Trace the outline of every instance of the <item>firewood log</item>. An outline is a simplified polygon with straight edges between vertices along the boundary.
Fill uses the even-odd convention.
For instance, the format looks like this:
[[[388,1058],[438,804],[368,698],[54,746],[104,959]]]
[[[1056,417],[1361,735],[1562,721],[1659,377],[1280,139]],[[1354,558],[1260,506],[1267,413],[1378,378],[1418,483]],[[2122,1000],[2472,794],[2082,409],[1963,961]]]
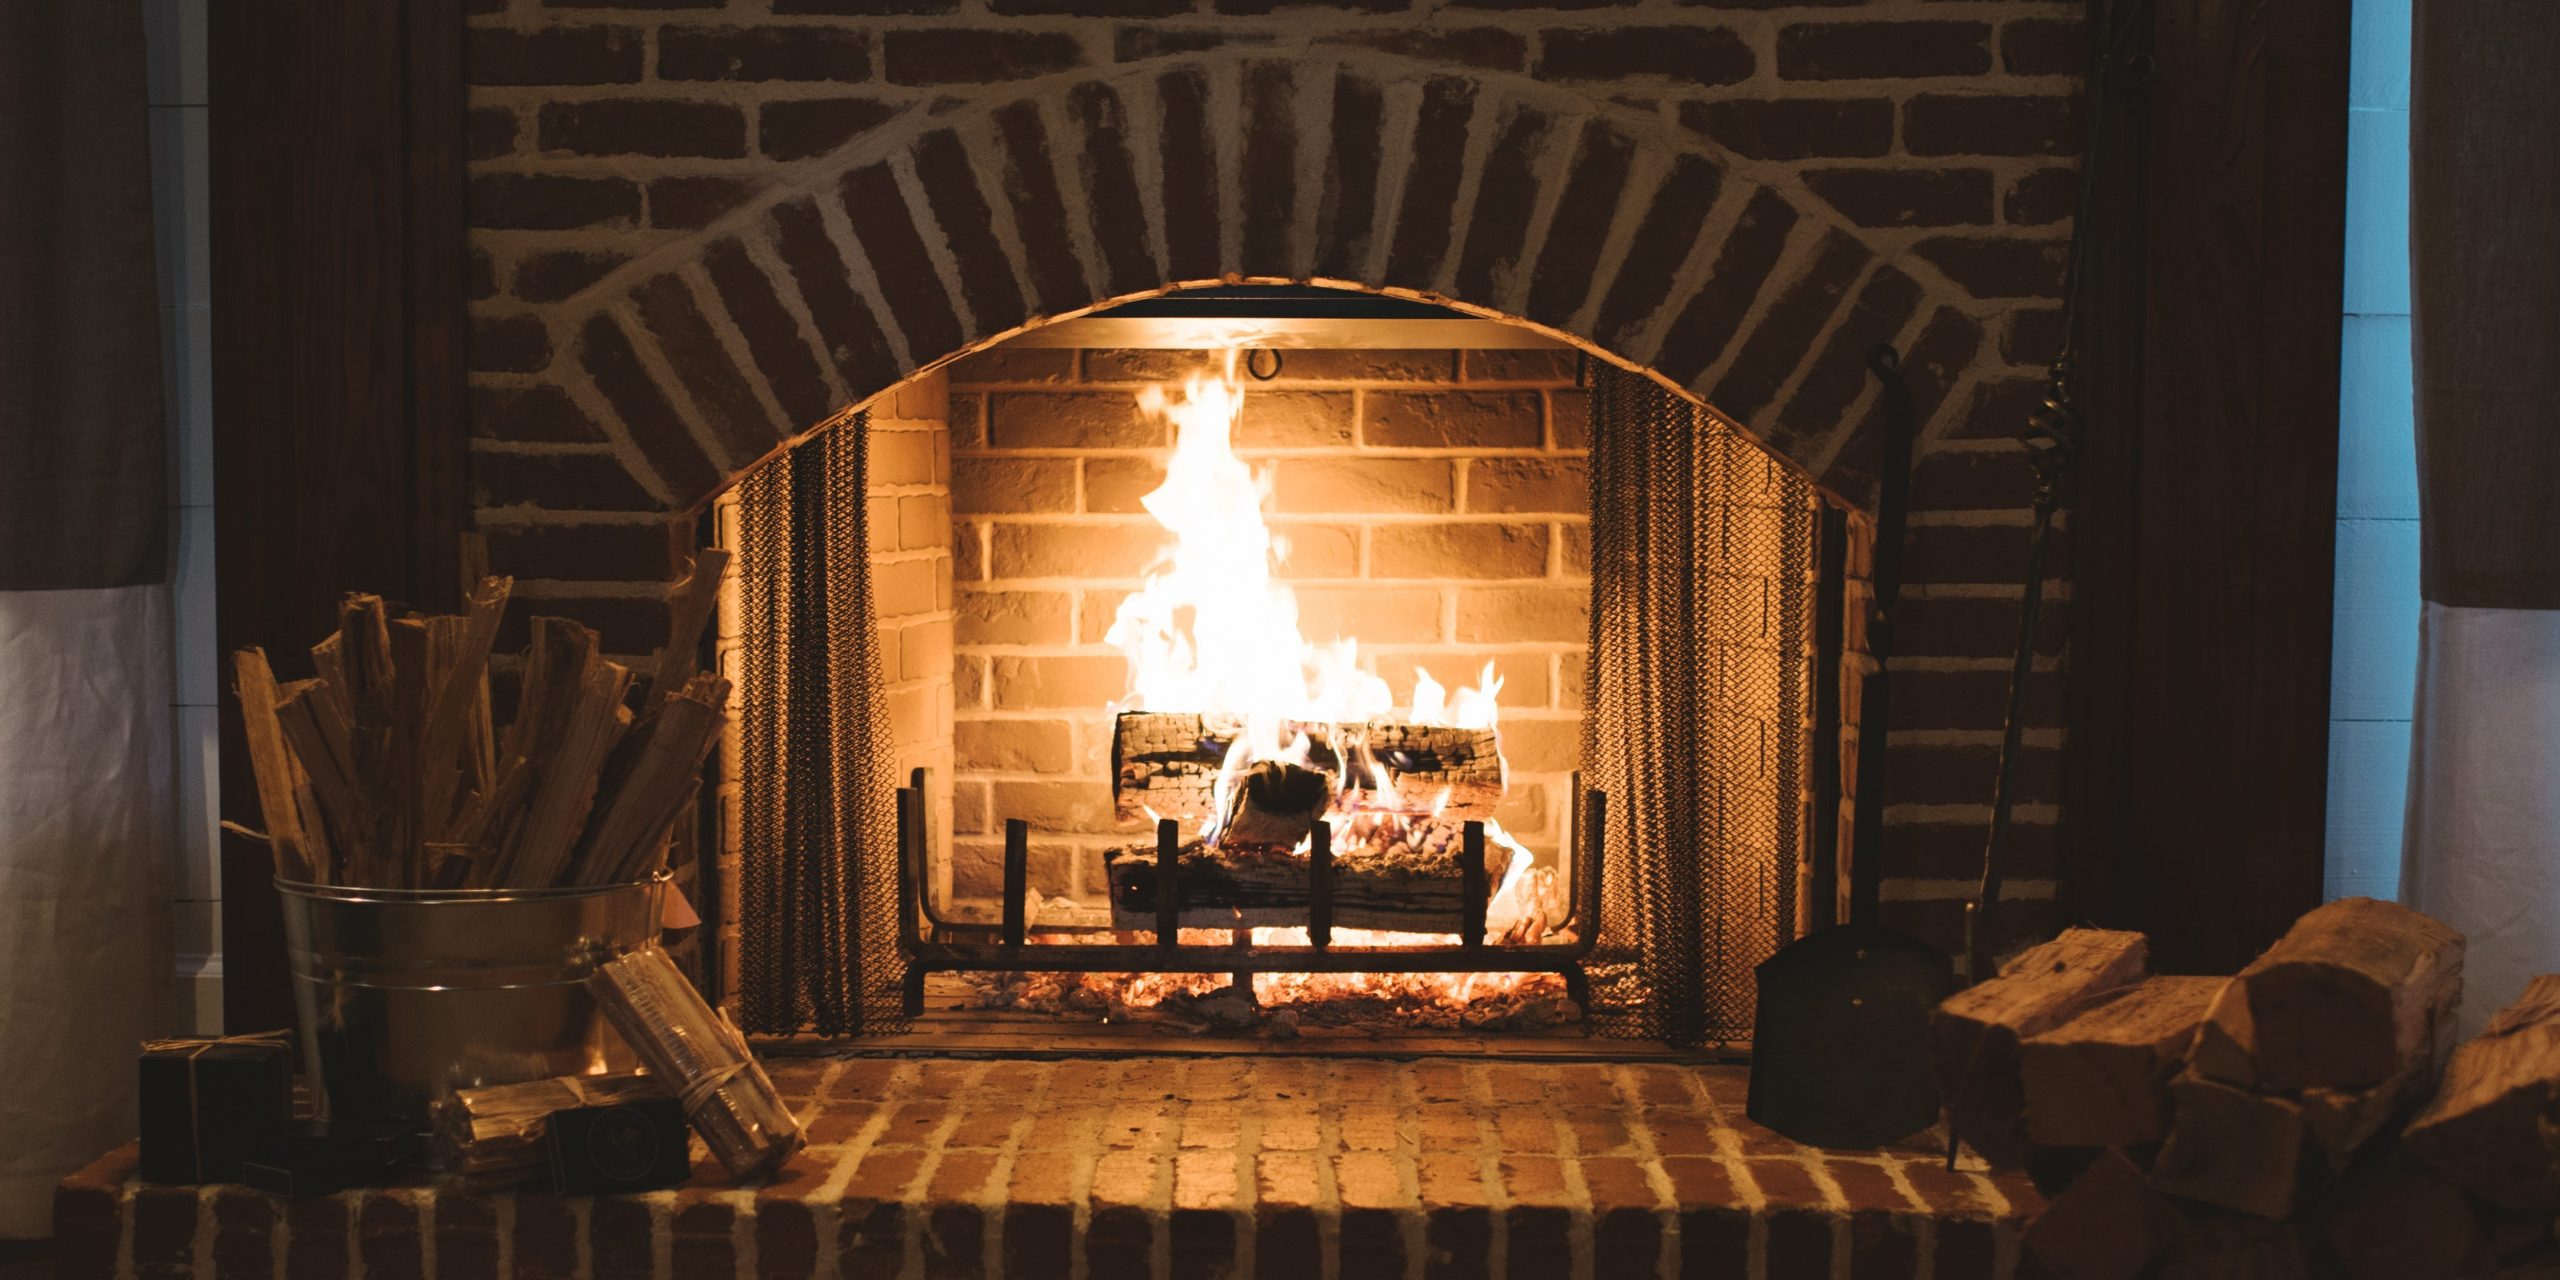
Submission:
[[[2147,943],[2140,933],[2074,928],[2051,941],[2025,950],[2002,967],[1998,976],[1951,996],[1933,1013],[1930,1026],[1931,1059],[1954,1134],[1995,1165],[2022,1165],[2028,1156],[2024,1087],[2020,1074],[2020,1051],[2025,1038],[2059,1027],[2099,1000],[2140,980],[2147,955]]]
[[[2560,1161],[2545,1143],[2545,1126],[2560,1123],[2560,974],[2532,978],[2521,997],[2496,1015],[2480,1036],[2454,1050],[2440,1088],[2404,1132],[2405,1146],[2451,1182],[2499,1206],[2545,1213],[2560,1209]]]
[[[2024,1039],[2020,1057],[2028,1133],[2037,1144],[2068,1147],[2106,1147],[2157,1142],[2168,1130],[2168,1083],[2178,1073],[2198,1025],[2225,981],[2219,977],[2151,977],[2052,1029]]]
[[[701,637],[716,611],[719,585],[730,557],[727,551],[715,548],[701,551],[685,578],[670,589],[670,636],[655,658],[641,704],[643,711],[653,710],[688,685],[699,667]]]
[[[632,672],[620,664],[594,658],[577,680],[576,693],[556,734],[544,740],[539,772],[505,855],[506,883],[529,887],[561,885],[571,868],[576,841],[594,801],[605,762],[631,723],[624,703]]]
[[[2351,1155],[2423,1101],[2433,1076],[2432,1063],[2413,1063],[2402,1076],[2366,1090],[2348,1090],[2323,1087],[2306,1088],[2299,1095],[2307,1133],[2333,1166],[2343,1168]]]
[[[263,649],[247,648],[234,653],[235,689],[243,711],[244,731],[264,822],[279,874],[306,883],[327,883],[327,869],[312,857],[296,790],[303,782],[277,717],[278,686]]]
[[[345,727],[335,720],[336,701],[325,692],[325,680],[296,681],[282,687],[276,705],[279,727],[301,770],[313,799],[311,827],[325,829],[338,856],[336,882],[364,885],[372,868],[358,856],[369,822],[348,754]]]
[[[1408,724],[1385,720],[1355,725],[1289,724],[1283,734],[1305,733],[1312,744],[1307,768],[1326,776],[1329,790],[1338,789],[1348,755],[1353,789],[1372,787],[1371,761],[1392,775],[1392,793],[1353,802],[1458,820],[1489,818],[1502,799],[1504,780],[1497,731]],[[1119,818],[1141,820],[1149,813],[1195,821],[1216,814],[1215,783],[1242,724],[1233,718],[1184,712],[1124,712],[1114,721],[1113,790]]]
[[[2362,1152],[2348,1167],[2335,1194],[2327,1198],[2317,1215],[2341,1271],[2352,1280],[2446,1280],[2486,1274],[2495,1269],[2496,1256],[2482,1222],[2462,1193],[2395,1143],[2385,1141]]]
[[[1333,863],[1333,922],[1340,927],[1447,933],[1459,930],[1463,905],[1463,880],[1454,855],[1464,824],[1444,820],[1424,823],[1388,849],[1337,849]],[[1208,849],[1195,840],[1182,850],[1179,925],[1186,928],[1297,927],[1307,925],[1310,894],[1309,860],[1283,848],[1239,847]],[[1152,845],[1107,851],[1104,858],[1116,928],[1151,929],[1156,921],[1156,851]],[[1498,869],[1487,874],[1488,894],[1499,881]]]
[[[716,675],[697,674],[638,724],[617,749],[598,788],[599,796],[573,863],[575,882],[586,884],[623,883],[644,878],[651,872],[672,825],[693,796],[693,784],[722,726],[729,681]]]
[[[631,670],[600,658],[595,633],[569,620],[536,617],[516,715],[501,735],[488,696],[488,658],[512,583],[502,578],[483,578],[462,616],[392,616],[380,597],[356,594],[341,599],[336,628],[310,651],[319,677],[278,686],[262,652],[246,649],[233,657],[261,799],[282,873],[323,883],[402,888],[542,887],[641,878],[655,868],[676,815],[692,802],[702,760],[726,718],[727,681],[693,672],[691,653],[715,596],[725,556],[711,552],[680,589],[674,641],[652,667],[659,681],[681,676],[679,688],[653,690],[645,735],[622,751],[632,726]]]
[[[2324,1169],[2310,1143],[2300,1104],[2292,1099],[2259,1093],[2188,1072],[2172,1082],[2174,1118],[2149,1175],[2154,1185],[2164,1191],[2215,1206],[2270,1219],[2288,1217],[2300,1198],[2306,1180]]]
[[[2435,1060],[2442,1027],[2460,994],[2463,943],[2460,933],[2409,908],[2368,898],[2346,898],[2309,912],[2226,988],[2198,1039],[2197,1068],[2219,1080],[2286,1093],[2313,1086],[2363,1091],[2399,1079],[2412,1063]]]
[[[483,580],[468,600],[468,611],[451,640],[421,732],[419,755],[428,838],[445,841],[456,829],[458,800],[465,787],[486,785],[488,778],[475,730],[488,719],[487,662],[512,589],[512,578],[494,577]]]
[[[2057,1280],[2137,1280],[2170,1245],[2179,1231],[2179,1216],[2162,1195],[2150,1185],[2140,1168],[2120,1150],[2107,1150],[2028,1224],[2023,1247]]]
[[[2304,1280],[2326,1273],[2316,1271],[2300,1225],[2203,1207],[2181,1205],[2179,1209],[2180,1223],[2173,1243],[2155,1275],[2160,1280]]]
[[[1304,840],[1332,802],[1332,780],[1319,771],[1280,761],[1264,761],[1248,769],[1232,783],[1220,828],[1221,840],[1292,848]]]

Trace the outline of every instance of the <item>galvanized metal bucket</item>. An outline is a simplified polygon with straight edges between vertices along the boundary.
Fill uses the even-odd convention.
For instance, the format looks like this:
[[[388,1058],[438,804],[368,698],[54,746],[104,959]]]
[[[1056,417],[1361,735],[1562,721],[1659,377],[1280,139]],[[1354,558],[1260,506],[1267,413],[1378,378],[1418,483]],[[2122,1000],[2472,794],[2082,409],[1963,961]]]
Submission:
[[[434,1102],[459,1089],[635,1067],[639,1061],[606,1022],[583,983],[598,963],[654,942],[659,932],[664,878],[636,884],[533,890],[384,890],[279,882],[304,1062],[332,1118],[424,1123]]]

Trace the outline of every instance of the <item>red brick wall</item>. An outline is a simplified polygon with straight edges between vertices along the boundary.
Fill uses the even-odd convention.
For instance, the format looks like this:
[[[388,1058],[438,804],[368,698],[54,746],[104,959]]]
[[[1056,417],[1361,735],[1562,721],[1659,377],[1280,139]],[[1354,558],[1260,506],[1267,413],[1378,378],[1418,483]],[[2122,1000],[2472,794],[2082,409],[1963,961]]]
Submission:
[[[598,622],[620,651],[645,653],[663,632],[664,556],[645,531],[695,507],[765,455],[913,373],[1044,317],[1189,281],[1310,279],[1456,300],[1543,326],[1698,395],[1844,498],[1868,500],[1877,421],[1862,357],[1879,340],[1904,349],[1927,420],[1892,742],[1890,917],[1944,937],[1979,848],[2030,481],[2016,441],[2037,368],[2051,353],[2071,191],[2079,3],[1942,0],[1543,9],[1365,0],[1273,13],[1267,0],[991,0],[992,15],[946,0],[883,7],[815,0],[610,7],[481,0],[471,21],[474,494],[499,567],[527,579],[527,603]],[[2043,659],[2021,781],[2019,891],[2051,894],[2059,723],[2058,648]],[[2067,587],[2048,614],[2047,647],[2059,646]]]

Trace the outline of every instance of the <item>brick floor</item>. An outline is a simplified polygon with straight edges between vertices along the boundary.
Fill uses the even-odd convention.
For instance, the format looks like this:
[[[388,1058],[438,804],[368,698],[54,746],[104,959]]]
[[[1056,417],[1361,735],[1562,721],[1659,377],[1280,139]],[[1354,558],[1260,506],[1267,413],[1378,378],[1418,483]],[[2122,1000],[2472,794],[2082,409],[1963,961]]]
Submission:
[[[130,1146],[66,1180],[56,1201],[64,1277],[207,1275],[315,1280],[492,1276],[776,1280],[792,1277],[1242,1278],[1679,1277],[1953,1280],[2013,1274],[2020,1223],[2037,1203],[2021,1178],[1946,1170],[1924,1142],[1867,1154],[1807,1150],[1743,1119],[1740,1068],[1621,1064],[1150,1057],[1119,1060],[775,1059],[771,1074],[808,1117],[812,1146],[766,1186],[731,1186],[704,1160],[691,1186],[651,1195],[572,1200],[403,1186],[286,1205],[240,1187],[160,1188],[136,1183]]]

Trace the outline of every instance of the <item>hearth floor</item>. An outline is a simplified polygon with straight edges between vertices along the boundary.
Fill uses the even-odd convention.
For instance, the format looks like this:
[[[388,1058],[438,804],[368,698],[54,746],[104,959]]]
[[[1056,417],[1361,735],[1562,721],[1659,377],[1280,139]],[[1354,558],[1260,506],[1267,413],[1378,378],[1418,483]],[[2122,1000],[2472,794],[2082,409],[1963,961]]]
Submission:
[[[1233,1278],[1679,1277],[1964,1279],[2013,1273],[2020,1225],[2037,1201],[2023,1179],[1966,1168],[1950,1174],[1925,1137],[1875,1153],[1819,1152],[1781,1138],[1741,1116],[1745,1071],[1737,1066],[1228,1057],[1037,1060],[776,1058],[771,1073],[807,1119],[811,1144],[769,1185],[734,1186],[698,1151],[694,1183],[674,1191],[586,1200],[399,1186],[285,1204],[241,1187],[169,1188],[139,1185],[130,1146],[65,1180],[56,1208],[64,1277],[206,1275],[299,1279],[593,1276],[603,1280],[805,1277]]]

